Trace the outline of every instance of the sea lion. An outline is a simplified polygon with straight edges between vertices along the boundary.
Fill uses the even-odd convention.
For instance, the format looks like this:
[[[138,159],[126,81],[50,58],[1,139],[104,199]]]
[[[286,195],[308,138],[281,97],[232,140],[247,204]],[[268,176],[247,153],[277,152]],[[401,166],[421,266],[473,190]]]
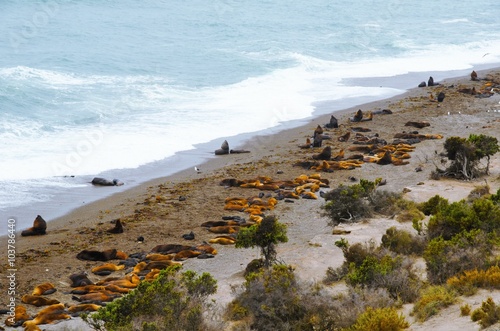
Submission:
[[[338,121],[332,114],[330,120],[325,126],[327,128],[336,128],[340,127],[338,125]]]
[[[322,134],[315,134],[313,138],[313,143],[312,147],[321,147],[322,145],[323,138]]]
[[[445,98],[445,94],[444,92],[440,92],[437,97],[437,101],[439,102],[443,102],[444,98]]]
[[[409,121],[404,125],[407,126],[411,126],[413,127],[420,128],[420,129],[425,127],[430,126],[430,123],[425,121]]]
[[[102,186],[119,186],[124,185],[124,183],[117,179],[110,180],[100,177],[94,177],[91,182],[93,185]]]
[[[423,81],[419,84],[418,85],[419,88],[424,87],[426,87],[426,83],[427,82]]]
[[[36,286],[33,291],[32,294],[33,295],[48,295],[53,293],[57,291],[57,290],[53,284],[48,282],[47,282]]]
[[[39,215],[38,214],[33,223],[33,227],[30,228],[23,231],[22,230],[21,236],[45,235],[46,233],[47,224],[45,220]]]
[[[182,237],[183,239],[188,240],[193,240],[195,239],[195,235],[193,231],[192,231],[188,234],[183,234]]]
[[[90,250],[84,250],[77,254],[76,258],[82,260],[97,261],[106,261],[114,259],[126,259],[126,257],[122,257],[124,253],[119,251],[115,249],[110,249],[102,251]]]
[[[353,122],[359,122],[361,121],[363,117],[363,113],[361,109],[359,109],[351,119],[350,117],[350,121]]]
[[[340,136],[337,138],[339,142],[347,142],[350,138],[351,133],[350,131],[346,133],[345,134]]]
[[[215,155],[222,155],[229,154],[229,145],[227,141],[228,140],[224,140],[224,141],[219,149],[215,150]]]
[[[232,149],[228,152],[231,154],[235,154],[250,153],[250,151],[246,150],[236,149]]]
[[[35,295],[23,295],[21,299],[22,302],[28,304],[33,305],[37,307],[46,306],[60,303],[59,301],[55,299],[51,299],[43,296]]]
[[[168,255],[157,253],[151,253],[147,255],[146,255],[145,259],[151,261],[161,261],[172,260],[175,255],[176,254],[166,254]]]
[[[210,243],[225,245],[232,245],[236,243],[236,239],[235,238],[223,237],[215,237],[217,238],[210,239],[209,242]]]
[[[479,80],[478,77],[477,73],[473,70],[473,72],[472,70],[470,77],[471,75],[471,80],[473,81],[477,81]]]
[[[23,323],[23,327],[27,328],[28,327],[41,324],[50,324],[57,320],[65,319],[69,319],[72,317],[67,314],[63,303],[57,303],[59,304],[54,304],[47,307],[38,312],[36,316],[33,320],[27,321]]]
[[[106,263],[106,264],[98,266],[95,267],[91,269],[91,272],[95,274],[102,275],[106,275],[103,273],[108,272],[112,272],[120,270],[123,270],[125,267],[125,265],[118,265],[111,263]]]
[[[71,281],[72,282],[70,286],[73,287],[79,287],[89,285],[93,285],[94,283],[87,277],[87,273],[84,271],[81,272],[72,274],[69,277]]]
[[[219,226],[215,227],[211,227],[207,230],[213,233],[217,233],[219,234],[224,233],[228,234],[238,232],[239,228],[239,226]]]
[[[331,146],[327,146],[318,154],[314,154],[312,157],[313,159],[318,160],[330,160],[332,153]]]
[[[77,305],[73,305],[68,307],[67,309],[71,314],[74,318],[80,315],[80,313],[85,312],[92,312],[97,311],[97,310],[102,307],[100,305],[92,304],[79,304]]]
[[[434,81],[432,76],[430,76],[428,80],[428,81],[427,85],[430,86],[434,86]]]
[[[115,226],[112,228],[107,230],[108,233],[116,234],[123,233],[123,226],[120,220],[121,219],[117,219],[113,222],[115,222]]]
[[[302,149],[308,149],[312,147],[312,143],[309,137],[307,137],[306,140],[305,144],[299,145],[298,147]]]
[[[8,316],[5,321],[5,325],[7,326],[16,327],[22,325],[26,320],[30,319],[30,317],[27,313],[27,311],[25,307],[20,305],[16,305],[15,308],[14,312],[14,316]]]
[[[202,254],[202,252],[197,250],[191,249],[187,249],[189,250],[184,250],[176,254],[173,259],[175,261],[182,261],[186,260],[190,258],[194,258]],[[165,262],[171,262],[175,263],[176,262],[170,261],[162,261]]]
[[[167,254],[177,253],[183,250],[192,248],[191,247],[191,246],[182,245],[178,244],[165,244],[161,245],[158,245],[154,247],[151,251],[152,253],[156,253]]]

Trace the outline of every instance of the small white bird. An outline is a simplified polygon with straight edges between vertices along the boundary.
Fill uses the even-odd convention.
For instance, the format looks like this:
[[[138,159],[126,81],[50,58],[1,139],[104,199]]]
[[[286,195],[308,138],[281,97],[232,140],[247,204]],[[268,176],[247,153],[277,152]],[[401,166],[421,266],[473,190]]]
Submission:
[[[201,173],[201,170],[197,167],[195,165],[194,169],[197,173]]]

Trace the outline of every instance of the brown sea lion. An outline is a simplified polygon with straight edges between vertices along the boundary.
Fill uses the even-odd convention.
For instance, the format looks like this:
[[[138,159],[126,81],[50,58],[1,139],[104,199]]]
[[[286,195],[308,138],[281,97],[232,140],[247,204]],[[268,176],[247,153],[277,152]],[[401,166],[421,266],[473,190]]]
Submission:
[[[227,141],[228,140],[224,140],[224,141],[219,149],[215,150],[215,155],[222,155],[229,154],[229,145]]]
[[[404,125],[406,126],[410,126],[418,128],[422,128],[430,126],[430,123],[426,121],[409,121]]]
[[[477,81],[479,80],[478,77],[477,73],[473,70],[470,75],[472,81]]]
[[[5,321],[5,325],[8,326],[19,326],[25,321],[29,319],[30,319],[30,317],[27,313],[27,311],[25,307],[21,305],[16,305],[14,311],[14,316],[8,316]]]
[[[337,140],[341,142],[347,142],[350,138],[351,133],[350,131],[346,133],[345,134],[338,137]]]
[[[312,147],[321,147],[322,145],[323,138],[322,134],[315,134],[313,138],[313,143]]]
[[[154,261],[147,263],[143,270],[147,270],[158,269],[162,270],[165,269],[170,266],[178,265],[182,265],[182,263],[180,262],[175,262],[180,260],[172,261],[174,260],[166,260],[164,261]],[[174,256],[182,256],[178,254],[180,254],[186,251],[182,251],[178,253]],[[189,254],[185,254],[186,256]]]
[[[123,226],[120,220],[121,219],[117,219],[113,222],[115,222],[115,226],[112,228],[107,230],[108,233],[116,234],[123,233]]]
[[[219,226],[215,227],[211,227],[207,230],[213,233],[222,234],[224,233],[229,234],[238,232],[239,228],[239,226]]]
[[[33,305],[37,307],[46,306],[60,303],[58,300],[54,299],[50,299],[46,297],[38,295],[23,295],[21,299],[22,302],[28,304]]]
[[[151,251],[152,253],[156,253],[167,254],[177,253],[183,250],[192,248],[191,247],[191,246],[182,245],[178,244],[165,244],[161,245],[158,245],[154,247]]]
[[[149,253],[151,254],[146,255],[145,259],[151,261],[159,261],[172,260],[175,255],[176,254],[166,254],[168,255],[157,253]]]
[[[57,291],[57,290],[53,284],[48,282],[47,282],[36,286],[33,291],[32,294],[33,295],[48,295],[53,293]]]
[[[21,232],[21,236],[45,235],[46,233],[47,224],[45,220],[39,215],[38,214],[33,223],[33,227],[32,227]]]
[[[444,92],[440,92],[437,97],[437,101],[439,102],[443,102],[444,98],[445,98],[445,94]]]
[[[332,153],[331,146],[327,146],[318,154],[314,154],[312,157],[313,159],[318,160],[330,160]]]
[[[336,128],[340,127],[338,125],[338,121],[332,114],[330,120],[325,126],[327,128]]]
[[[102,307],[100,305],[92,304],[80,304],[76,305],[73,305],[68,307],[67,310],[74,316],[78,316],[78,313],[85,312],[90,312],[97,311],[97,310]]]
[[[81,272],[72,274],[69,277],[71,281],[72,282],[70,286],[73,287],[79,287],[88,285],[92,285],[94,284],[88,277],[87,273],[83,271]]]
[[[227,237],[217,237],[212,239],[211,240],[210,238],[209,243],[225,245],[232,245],[236,243],[236,239],[235,238]]]
[[[79,253],[78,253],[76,257],[81,260],[98,261],[106,261],[116,259],[126,259],[124,253],[119,251],[115,249],[109,249],[107,250],[102,251],[90,250],[84,250]]]
[[[125,265],[118,265],[111,263],[106,263],[106,264],[98,266],[95,267],[91,269],[91,272],[95,274],[102,274],[102,272],[107,271],[113,272],[114,271],[123,270],[125,267]]]
[[[197,250],[190,249],[188,250],[184,250],[180,252],[175,255],[173,260],[176,261],[182,261],[187,260],[187,259],[196,257],[202,254],[202,252]],[[161,261],[164,262],[170,262],[174,263],[176,262],[170,261]]]
[[[63,303],[59,303],[57,304],[51,305],[39,311],[34,319],[23,323],[23,327],[29,327],[34,325],[45,324],[50,324],[58,320],[66,319],[70,319],[72,317],[67,314]]]
[[[308,149],[312,147],[312,143],[310,138],[308,137],[307,136],[305,144],[299,145],[298,147],[302,149]]]

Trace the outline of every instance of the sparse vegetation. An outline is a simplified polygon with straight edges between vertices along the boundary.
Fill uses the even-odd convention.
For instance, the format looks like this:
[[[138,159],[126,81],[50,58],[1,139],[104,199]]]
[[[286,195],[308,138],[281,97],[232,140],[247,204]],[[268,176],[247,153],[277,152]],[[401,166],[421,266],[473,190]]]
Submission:
[[[424,289],[420,297],[415,304],[412,313],[419,321],[424,321],[433,316],[437,314],[440,310],[449,306],[456,302],[456,293],[448,288],[444,286],[431,286]]]
[[[487,300],[483,301],[481,307],[473,311],[471,317],[472,321],[477,322],[484,328],[496,324],[500,319],[500,307],[497,306],[491,297],[488,297]]]
[[[93,315],[84,315],[84,320],[95,330],[202,330],[208,329],[203,320],[203,310],[207,304],[206,298],[217,291],[216,281],[210,274],[206,273],[199,275],[192,271],[180,272],[180,266],[173,266],[161,271],[159,275],[155,280],[150,282],[146,281],[141,282],[137,288],[125,296],[110,303]]]
[[[349,331],[363,331],[367,330],[374,331],[385,331],[389,330],[394,331],[403,330],[409,328],[409,323],[405,320],[404,316],[397,312],[394,307],[381,308],[375,309],[368,307],[366,311],[360,315],[353,326],[347,329]]]
[[[476,269],[472,270],[465,270],[462,274],[452,277],[447,280],[447,284],[461,294],[466,295],[471,295],[475,293],[478,288],[488,288],[500,289],[500,267],[496,266],[492,266],[486,270],[480,270]]]
[[[381,237],[381,243],[382,247],[386,248],[395,253],[400,254],[409,255],[413,254],[421,256],[427,244],[426,238],[423,236],[419,236],[413,235],[407,231],[403,230],[399,230],[394,227],[390,227],[392,228],[387,229],[385,234]]]
[[[451,240],[444,240],[443,237],[438,237],[430,241],[424,252],[424,258],[426,262],[427,270],[427,277],[430,282],[434,284],[443,284],[447,279],[464,271],[475,269],[483,269],[488,267],[490,263],[491,251],[492,247],[488,240],[487,236],[482,230],[474,230],[470,232],[463,232],[451,238]]]
[[[228,308],[227,318],[238,323],[241,329],[272,330],[339,330],[351,327],[362,313],[369,307],[376,309],[386,307],[392,307],[396,302],[385,289],[372,289],[350,288],[347,293],[334,297],[317,284],[307,284],[298,280],[289,266],[276,264],[268,269],[263,269],[246,277],[246,282],[240,287],[234,287],[235,298]],[[377,313],[374,318],[389,316],[389,313]]]
[[[325,198],[326,204],[322,207],[324,211],[324,215],[330,217],[329,226],[335,226],[343,222],[355,222],[365,218],[370,217],[375,214],[379,214],[388,216],[392,216],[398,213],[402,210],[414,209],[412,217],[421,217],[416,209],[416,205],[402,198],[402,194],[398,193],[376,190],[383,179],[379,178],[373,182],[361,179],[359,184],[348,185],[341,185],[325,194]]]
[[[403,256],[394,254],[387,250],[376,246],[373,242],[364,245],[359,243],[349,246],[345,240],[336,245],[342,246],[345,260],[344,264],[340,268],[334,269],[332,268],[328,269],[324,282],[326,283],[338,280],[344,278],[347,284],[354,287],[382,288],[387,290],[390,295],[395,299],[399,299],[405,302],[411,302],[416,299],[420,290],[422,283],[412,268],[413,262],[410,258]]]

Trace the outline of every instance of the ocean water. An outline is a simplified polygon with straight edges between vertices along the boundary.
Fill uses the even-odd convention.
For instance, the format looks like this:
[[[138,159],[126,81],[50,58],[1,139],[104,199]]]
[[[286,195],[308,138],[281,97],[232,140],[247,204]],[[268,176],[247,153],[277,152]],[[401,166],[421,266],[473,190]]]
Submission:
[[[40,0],[28,1],[2,0],[0,4],[0,202],[1,224],[11,216],[25,219],[23,225],[30,224],[37,214],[56,216],[83,202],[78,199],[78,191],[89,187],[89,179],[98,175],[115,177],[118,173],[129,187],[159,173],[147,168],[168,159],[174,165],[180,151],[194,151],[200,144],[217,141],[216,149],[226,137],[260,132],[340,107],[394,96],[427,79],[429,71],[439,80],[454,72],[470,72],[472,68],[494,66],[500,62],[500,5],[497,0],[481,0],[477,2],[376,0],[344,1],[313,0],[309,1],[227,0],[201,1],[110,1]],[[362,86],[363,78],[396,77],[410,73],[423,75],[414,85]],[[199,159],[210,156],[211,149],[193,152]],[[112,193],[115,189],[90,193],[96,198]],[[164,174],[180,169],[170,166]]]

